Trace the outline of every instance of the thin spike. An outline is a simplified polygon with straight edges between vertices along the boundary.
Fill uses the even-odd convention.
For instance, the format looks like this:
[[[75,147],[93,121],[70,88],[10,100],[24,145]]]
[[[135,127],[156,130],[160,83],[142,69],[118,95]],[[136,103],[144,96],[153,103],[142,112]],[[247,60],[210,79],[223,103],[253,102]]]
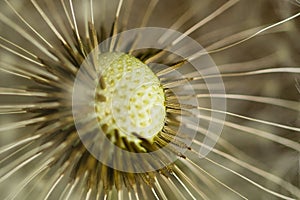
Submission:
[[[220,113],[236,117],[243,119],[260,123],[277,127],[289,130],[291,130],[295,131],[300,132],[300,128],[291,126],[283,125],[284,124],[275,123],[267,121],[249,117],[226,111],[216,110],[208,108],[201,107],[197,107],[197,109],[202,110],[214,112]]]
[[[41,137],[41,135],[33,135],[35,136],[27,137],[16,142],[14,142],[10,144],[4,146],[0,148],[0,154],[2,154],[10,150],[20,146],[24,144],[29,143]]]
[[[225,126],[233,128],[244,132],[251,133],[251,134],[274,142],[290,148],[295,150],[299,152],[300,150],[300,145],[299,143],[283,137],[275,135],[271,133],[254,128],[237,124],[235,123],[230,122],[221,120],[215,118],[211,118],[211,116],[206,116],[202,114],[201,115],[197,115],[198,118],[201,119],[209,121],[213,120],[214,123],[224,124]],[[186,122],[186,127],[191,128],[191,129],[201,131],[201,127],[197,127],[191,124],[187,124]],[[209,132],[211,133],[209,134],[215,134],[213,133]]]
[[[142,27],[146,26],[148,22],[151,15],[152,15],[153,11],[157,4],[159,0],[150,0],[145,13],[141,24],[140,27]]]
[[[8,5],[18,17],[24,24],[28,27],[48,46],[53,49],[53,46],[42,36],[26,21],[14,7],[10,4],[8,0],[5,0],[5,1]]]
[[[7,26],[11,27],[17,33],[23,37],[30,42],[39,49],[46,55],[50,58],[54,60],[54,61],[58,61],[58,59],[45,48],[41,43],[36,40],[29,34],[23,29],[11,20],[1,13],[0,14],[0,21],[4,22]]]
[[[215,148],[213,148],[212,151],[213,152],[227,159],[244,168],[252,172],[261,176],[266,179],[267,179],[278,185],[282,187],[296,196],[300,196],[300,189],[296,187],[295,186],[279,177],[278,177],[273,174],[258,168],[248,163],[234,157],[230,155]],[[196,144],[197,144],[206,148],[210,148],[206,145],[198,141],[194,140],[193,142]],[[191,152],[198,154],[197,152],[193,151]]]
[[[278,193],[267,188],[259,184],[243,175],[233,170],[228,168],[223,165],[218,163],[219,162],[213,161],[213,160],[206,157],[204,157],[204,159],[218,166],[223,169],[232,173],[243,179],[266,192],[280,198],[288,200],[293,200],[295,199]]]
[[[300,68],[296,67],[279,67],[277,68],[272,68],[257,70],[249,71],[245,72],[231,73],[225,73],[217,75],[211,75],[200,77],[193,77],[193,80],[202,80],[212,78],[216,78],[220,77],[224,78],[227,77],[237,77],[246,76],[257,75],[273,73],[296,73],[294,74],[300,73]],[[188,76],[190,76],[189,74]]]
[[[1,47],[11,53],[28,61],[38,66],[43,67],[45,66],[43,64],[28,57],[8,47],[1,44],[0,43],[0,47]]]
[[[243,199],[247,200],[247,198],[238,192],[227,185],[221,181],[211,174],[206,171],[202,168],[196,164],[191,160],[187,158],[186,161],[187,161],[195,167],[207,175],[215,181],[221,185],[226,188],[230,191],[234,193]],[[188,165],[188,163],[184,163],[187,165]]]
[[[110,52],[113,52],[114,51],[117,39],[116,37],[113,37],[117,34],[118,30],[119,17],[123,3],[123,0],[119,0],[119,2],[116,13],[115,18],[112,29],[111,39],[110,44]]]
[[[44,174],[49,170],[48,165],[54,160],[50,159],[48,160],[42,164],[41,165],[36,171],[35,169],[31,175],[30,175],[25,179],[17,186],[16,185],[16,190],[13,190],[16,192],[9,194],[11,195],[4,199],[6,200],[10,200],[15,199],[18,194],[30,183],[33,179],[44,171],[45,171]]]
[[[156,199],[156,200],[160,200],[160,199],[157,194],[154,188],[152,187],[151,186],[151,190]]]
[[[29,163],[37,158],[43,154],[41,151],[40,153],[38,153],[32,156],[26,160],[21,163],[17,166],[8,171],[5,175],[0,178],[0,183],[1,183],[12,175],[17,171]]]
[[[235,94],[199,94],[198,93],[197,98],[223,98],[241,100],[246,101],[250,101],[278,106],[298,111],[300,107],[300,103],[296,101],[282,99],[276,98],[266,97],[249,95]]]
[[[176,174],[174,171],[173,173],[171,173],[180,184],[188,193],[192,198],[192,199],[196,200],[196,199],[192,193],[191,192],[181,180]],[[179,168],[175,166],[175,167],[178,171]],[[193,188],[196,189],[198,188]]]
[[[74,31],[75,29],[75,28],[72,22],[69,12],[68,13],[66,5],[64,1],[65,0],[61,0],[61,3],[64,10],[64,14],[65,13],[68,20],[69,24]]]
[[[255,33],[239,41],[229,45],[213,50],[211,50],[207,52],[199,51],[201,52],[196,53],[188,58],[189,61],[193,60],[203,55],[215,53],[222,51],[223,51],[230,48],[245,42],[255,37],[260,34],[273,28],[280,25],[285,23],[296,18],[300,16],[300,12],[299,12],[294,15],[278,22],[274,24],[268,26],[264,28],[263,28]]]
[[[167,199],[166,195],[161,187],[157,178],[155,176],[154,180],[155,179],[154,185],[155,183],[155,185],[158,190],[158,191],[162,197],[162,199],[167,200]]]
[[[228,1],[211,14],[196,24],[183,33],[182,36],[179,37],[175,40],[172,43],[173,46],[177,44],[179,42],[185,37],[189,35],[204,25],[209,22],[213,19],[221,14],[236,4],[240,0],[230,0]]]
[[[34,54],[24,48],[9,40],[4,38],[1,36],[0,35],[0,39],[6,42],[7,43],[8,43],[13,46],[17,48],[23,52],[27,54],[33,58],[37,60],[38,60],[38,57]],[[25,57],[24,53],[23,56]]]
[[[192,18],[195,13],[196,10],[195,7],[192,7],[190,8],[175,21],[169,28],[169,29],[173,30],[177,30],[185,23],[190,19]],[[165,42],[165,40],[171,36],[171,33],[169,32],[164,33],[160,38],[159,37],[158,43],[161,44],[164,42]]]
[[[56,186],[57,186],[64,176],[64,174],[61,174],[59,177],[51,187],[49,191],[47,193],[44,199],[45,200],[49,199],[49,198]]]
[[[85,54],[85,50],[84,50],[83,46],[79,33],[76,20],[75,13],[73,6],[72,0],[69,0],[69,4],[71,9],[72,19],[73,19],[74,29],[77,39],[77,41],[79,45],[79,47],[82,53]]]

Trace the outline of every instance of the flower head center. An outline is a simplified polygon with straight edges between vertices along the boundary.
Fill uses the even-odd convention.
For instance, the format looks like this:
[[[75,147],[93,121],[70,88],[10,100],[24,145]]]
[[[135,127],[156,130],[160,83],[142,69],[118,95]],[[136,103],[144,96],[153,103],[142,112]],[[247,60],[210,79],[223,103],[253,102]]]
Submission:
[[[159,80],[155,74],[151,70],[148,66],[136,58],[127,54],[114,52],[110,53],[100,54],[98,66],[99,66],[99,83],[96,92],[95,98],[97,118],[103,132],[111,138],[126,137],[127,140],[131,142],[139,143],[138,136],[146,139],[152,141],[155,136],[163,127],[166,114],[165,105],[165,96]]]

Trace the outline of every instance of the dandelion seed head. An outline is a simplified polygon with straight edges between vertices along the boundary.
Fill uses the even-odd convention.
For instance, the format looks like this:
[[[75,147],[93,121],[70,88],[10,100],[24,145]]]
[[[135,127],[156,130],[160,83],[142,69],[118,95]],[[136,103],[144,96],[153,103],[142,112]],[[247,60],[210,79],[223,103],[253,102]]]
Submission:
[[[296,199],[300,198],[299,179],[299,84],[294,81],[299,79],[299,46],[298,41],[299,3],[294,0],[268,0],[264,1],[212,0],[168,0],[164,1],[150,0],[116,0],[112,1],[98,0],[81,1],[73,0],[46,1],[40,0],[5,0],[0,3],[0,194],[0,199],[164,199]],[[150,34],[142,31],[141,27],[160,27]],[[131,34],[132,27],[139,29],[138,34]],[[99,44],[109,38],[108,43],[98,48]],[[138,49],[143,44],[149,44],[146,48]],[[186,38],[194,39],[190,44]],[[192,44],[203,45],[195,48]]]
[[[163,127],[166,114],[165,107],[165,100],[164,93],[159,80],[147,65],[146,65],[134,57],[126,54],[118,53],[107,53],[105,54],[101,54],[99,60],[100,79],[102,79],[96,90],[96,103],[95,107],[97,114],[99,125],[106,127],[105,133],[113,136],[113,132],[117,130],[121,137],[125,137],[130,141],[139,142],[134,133],[153,142],[153,139]]]

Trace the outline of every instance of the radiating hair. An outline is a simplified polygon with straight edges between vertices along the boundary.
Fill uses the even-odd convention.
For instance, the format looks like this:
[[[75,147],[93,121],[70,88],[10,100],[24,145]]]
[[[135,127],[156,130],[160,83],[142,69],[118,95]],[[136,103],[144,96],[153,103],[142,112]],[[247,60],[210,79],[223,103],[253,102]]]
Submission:
[[[87,1],[5,0],[0,3],[0,145],[0,199],[7,199],[280,199],[300,199],[299,165],[300,139],[299,103],[300,83],[299,2],[290,0],[241,1],[237,0],[164,0],[138,0],[91,0]],[[140,146],[116,131],[109,132],[109,124],[102,124],[102,130],[112,137],[115,144],[129,152],[149,153],[167,146],[168,154],[163,154],[156,160],[122,163],[129,168],[146,165],[157,166],[169,158],[165,155],[172,155],[177,159],[155,170],[135,173],[120,170],[99,161],[87,148],[78,135],[72,111],[72,98],[74,82],[79,69],[90,53],[96,49],[96,60],[101,52],[97,47],[101,42],[124,31],[143,27],[162,27],[181,32],[184,36],[172,39],[169,44],[190,56],[182,57],[164,49],[133,49],[143,34],[130,41],[124,38],[112,40],[108,49],[112,50],[122,43],[128,47],[126,52],[148,65],[158,78],[165,94],[166,118],[162,129],[151,142],[135,133],[133,137],[138,138]],[[202,66],[206,69],[217,67],[219,73],[201,74],[191,68],[190,62],[202,56],[209,56],[215,66]],[[209,130],[210,124],[224,127],[213,149],[204,142],[208,135],[214,139],[217,133]],[[184,37],[190,37],[204,47],[203,51],[193,52],[190,45],[180,44]],[[87,132],[85,136],[97,134],[91,127],[87,112],[83,114],[82,130]],[[226,110],[216,109],[211,105],[214,100],[226,100]],[[207,86],[207,80],[222,80],[226,93],[218,89],[218,83]],[[160,36],[159,42],[170,40],[173,36],[166,33]],[[201,157],[201,148],[211,150],[205,157]],[[183,134],[178,134],[180,124],[185,128]],[[195,132],[194,138],[189,138],[189,132]],[[189,104],[188,99],[193,99],[197,104]],[[191,116],[180,122],[181,116]],[[193,94],[189,93],[188,85],[192,87]],[[106,150],[105,145],[101,148],[102,154]],[[179,69],[181,75],[172,73]],[[103,96],[97,97],[100,102]]]

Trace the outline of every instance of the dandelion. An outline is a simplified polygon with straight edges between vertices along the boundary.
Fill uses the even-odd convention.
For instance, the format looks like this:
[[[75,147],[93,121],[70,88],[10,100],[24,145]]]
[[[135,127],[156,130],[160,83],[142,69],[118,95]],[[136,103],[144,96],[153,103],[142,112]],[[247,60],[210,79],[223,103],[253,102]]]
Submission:
[[[298,43],[299,1],[240,1],[236,0],[204,1],[161,1],[105,0],[75,1],[6,0],[1,2],[0,15],[0,95],[0,144],[0,199],[7,199],[296,199],[300,197],[299,180],[299,109],[299,47]]]

